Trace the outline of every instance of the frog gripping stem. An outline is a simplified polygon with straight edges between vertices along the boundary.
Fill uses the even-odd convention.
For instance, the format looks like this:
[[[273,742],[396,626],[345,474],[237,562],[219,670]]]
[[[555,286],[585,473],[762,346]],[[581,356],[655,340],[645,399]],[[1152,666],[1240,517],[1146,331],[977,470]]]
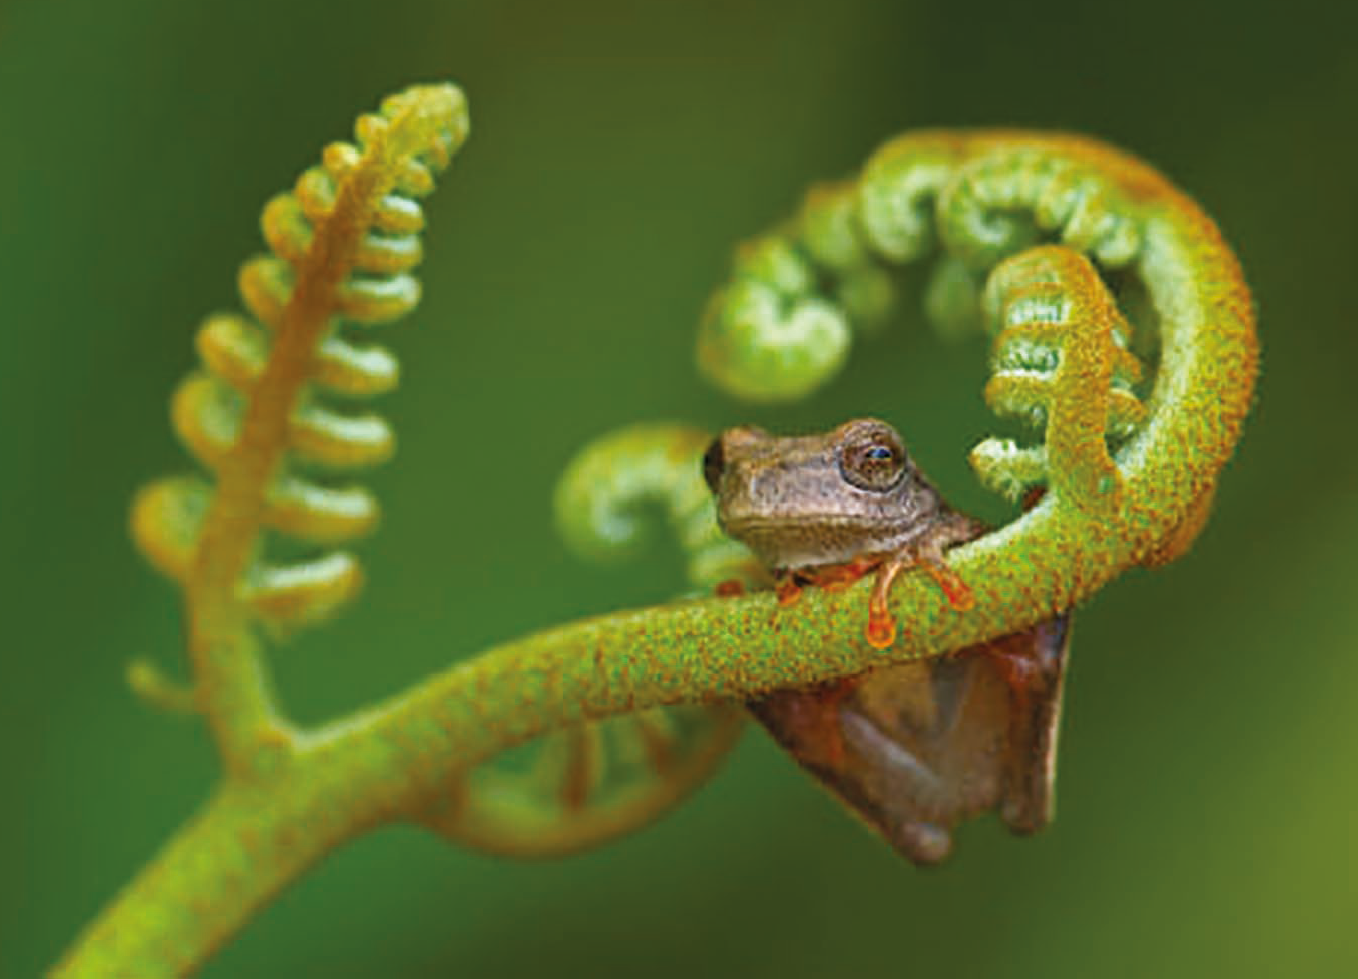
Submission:
[[[1019,422],[1037,434],[1038,445],[989,437],[969,457],[982,483],[1024,507],[1023,515],[990,535],[960,517],[956,536],[900,549],[884,560],[869,596],[868,646],[893,656],[860,674],[858,700],[837,705],[822,695],[826,678],[809,670],[802,681],[775,691],[752,708],[780,745],[914,862],[935,863],[951,849],[951,823],[994,807],[1015,831],[1032,832],[1050,820],[1056,729],[1069,618],[1067,611],[1134,563],[1159,564],[1181,555],[1206,524],[1220,469],[1234,450],[1257,373],[1257,347],[1249,295],[1236,262],[1211,223],[1191,202],[1144,165],[1090,139],[1023,132],[938,133],[902,137],[878,151],[858,179],[811,191],[799,214],[744,248],[699,330],[699,367],[728,393],[754,402],[802,398],[840,369],[856,336],[877,325],[896,296],[890,288],[867,289],[887,269],[928,260],[934,267],[924,296],[924,314],[950,339],[983,325],[991,337],[991,376],[983,396],[996,415]],[[872,519],[817,505],[815,475],[804,477],[810,504],[792,519],[801,438],[786,438],[759,480],[763,508],[721,495],[723,523],[735,535],[772,554],[761,542],[771,524],[794,538],[856,534],[873,545]],[[918,564],[961,616],[946,616],[917,588],[892,596],[898,572]],[[846,763],[841,730],[858,737],[856,759]],[[971,714],[939,693],[966,688]],[[819,334],[789,327],[812,317],[826,326]],[[787,612],[815,621],[814,598]],[[914,524],[921,508],[898,505],[899,520]],[[910,724],[912,705],[929,702],[921,724]],[[849,483],[853,474],[841,456],[838,473]],[[845,549],[825,547],[826,556],[846,558]],[[995,758],[1006,757],[1002,772],[989,772]]]

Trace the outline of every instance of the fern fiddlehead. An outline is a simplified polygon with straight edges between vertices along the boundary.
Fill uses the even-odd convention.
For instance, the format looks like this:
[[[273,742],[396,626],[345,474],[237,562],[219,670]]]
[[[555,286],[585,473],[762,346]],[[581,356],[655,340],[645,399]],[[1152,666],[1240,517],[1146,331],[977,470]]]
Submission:
[[[1217,472],[1232,451],[1251,397],[1258,356],[1248,293],[1236,263],[1208,218],[1148,167],[1097,142],[1077,137],[1000,131],[969,134],[929,133],[901,137],[879,150],[856,183],[810,195],[798,218],[748,247],[777,254],[798,271],[795,287],[765,268],[753,275],[742,263],[709,310],[700,335],[698,362],[711,379],[733,393],[766,401],[801,395],[833,374],[862,315],[842,298],[854,283],[910,261],[934,260],[924,310],[945,333],[961,323],[984,321],[995,339],[986,401],[997,413],[1027,422],[1042,435],[1042,445],[1021,448],[1010,440],[986,439],[971,452],[972,465],[985,484],[1013,498],[1038,485],[1051,489],[1047,499],[1007,529],[958,553],[976,555],[976,577],[992,583],[992,604],[976,612],[977,620],[1000,620],[1003,609],[1041,595],[1042,614],[1070,606],[1132,563],[1162,561],[1183,551],[1205,523]],[[840,334],[794,335],[785,320],[808,310],[846,327]],[[1133,316],[1121,308],[1106,279],[1148,298]],[[743,291],[757,288],[782,299],[782,306],[757,308],[741,301]],[[1153,373],[1130,351],[1143,348],[1160,351]],[[816,362],[816,373],[787,367]]]
[[[138,496],[131,515],[134,538],[156,566],[184,588],[189,611],[190,645],[201,683],[210,684],[219,702],[234,685],[231,711],[203,703],[229,759],[244,758],[261,727],[277,723],[266,691],[241,663],[256,656],[244,620],[260,621],[277,632],[324,618],[354,596],[362,582],[358,561],[345,550],[328,550],[309,559],[276,564],[265,555],[261,537],[266,529],[318,549],[350,542],[372,530],[378,518],[378,503],[364,487],[332,483],[335,474],[379,464],[393,452],[394,435],[380,415],[330,408],[324,398],[366,399],[393,388],[399,375],[394,357],[381,347],[356,343],[349,332],[382,324],[404,315],[418,302],[419,286],[411,272],[421,259],[419,198],[433,190],[433,173],[444,168],[467,133],[465,101],[453,86],[415,88],[386,100],[380,112],[359,118],[355,144],[339,142],[326,148],[322,165],[304,172],[293,191],[276,196],[264,208],[262,228],[272,252],[247,261],[239,276],[240,293],[252,316],[215,314],[198,331],[197,348],[204,369],[187,377],[172,400],[173,428],[214,481],[195,476],[170,478],[151,485]]]
[[[254,906],[338,840],[336,829],[259,845],[257,827],[301,802],[277,786],[307,782],[300,770],[306,746],[274,700],[257,632],[283,633],[327,617],[358,592],[362,571],[353,555],[335,548],[370,532],[379,517],[376,500],[362,487],[335,482],[339,474],[377,464],[392,454],[393,433],[381,417],[326,403],[369,398],[395,387],[399,371],[392,354],[355,338],[356,331],[386,323],[414,308],[420,289],[411,272],[420,261],[423,214],[419,204],[468,134],[468,117],[463,93],[452,85],[415,86],[385,100],[377,113],[360,116],[353,143],[333,143],[321,162],[265,207],[261,226],[272,252],[244,263],[237,283],[249,316],[227,313],[210,316],[197,333],[201,369],[184,380],[171,402],[174,430],[211,478],[194,475],[161,479],[136,495],[130,519],[133,538],[152,564],[178,584],[184,597],[192,687],[185,691],[144,660],[131,665],[127,677],[134,691],[158,706],[201,711],[214,734],[226,775],[209,805],[95,924],[59,970],[79,974],[179,974],[222,940]],[[252,861],[271,869],[252,877],[231,872],[207,886],[193,880],[192,864],[205,860],[225,868]],[[281,563],[266,552],[272,535],[314,555]]]
[[[1109,447],[1130,438],[1145,419],[1146,409],[1131,387],[1141,378],[1142,364],[1125,348],[1130,336],[1127,324],[1091,263],[1076,251],[1058,246],[1039,246],[998,264],[988,281],[985,294],[986,320],[994,333],[993,375],[985,390],[985,399],[995,413],[1030,422],[1035,428],[1049,430],[1044,447],[1019,449],[1011,440],[987,439],[974,448],[970,459],[982,482],[1014,499],[1032,487],[1054,481],[1061,495],[1090,510],[1116,505],[1120,480]]]

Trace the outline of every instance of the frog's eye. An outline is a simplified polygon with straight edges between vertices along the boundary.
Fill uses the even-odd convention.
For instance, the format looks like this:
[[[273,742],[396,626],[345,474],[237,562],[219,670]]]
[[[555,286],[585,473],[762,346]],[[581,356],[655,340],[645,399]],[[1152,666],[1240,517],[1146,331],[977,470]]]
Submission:
[[[713,441],[704,454],[702,462],[704,478],[709,488],[714,494],[718,493],[720,481],[725,464],[723,444],[723,440],[719,437]]]
[[[841,451],[840,469],[845,481],[861,489],[877,492],[885,492],[899,484],[906,471],[904,448],[894,434],[883,427],[860,438],[848,440]]]

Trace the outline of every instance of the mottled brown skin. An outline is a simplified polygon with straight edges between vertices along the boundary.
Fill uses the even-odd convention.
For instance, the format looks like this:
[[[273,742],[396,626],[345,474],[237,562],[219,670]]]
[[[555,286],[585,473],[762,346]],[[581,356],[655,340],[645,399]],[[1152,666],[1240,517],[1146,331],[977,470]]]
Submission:
[[[869,555],[884,555],[921,544],[955,517],[905,453],[899,437],[889,425],[871,418],[847,422],[827,434],[780,438],[753,427],[731,428],[721,435],[705,458],[706,476],[717,498],[719,520],[728,534],[747,544],[771,569],[794,570],[844,564]],[[893,452],[894,459],[862,459],[865,449]]]
[[[1069,621],[1063,615],[1030,629],[942,657],[913,661],[816,687],[775,691],[747,705],[778,742],[834,794],[906,857],[919,864],[935,864],[951,853],[951,828],[960,820],[994,808],[1015,832],[1035,832],[1051,819],[1056,739]],[[970,593],[942,559],[943,548],[982,535],[983,526],[949,508],[908,457],[898,434],[883,421],[853,420],[824,435],[781,438],[751,427],[729,429],[711,446],[704,461],[705,476],[716,497],[722,528],[751,548],[775,572],[781,602],[791,603],[803,584],[842,588],[876,568],[878,576],[869,609],[868,639],[876,645],[890,645],[895,631],[885,604],[897,572],[919,564],[941,585],[955,610],[970,608]]]

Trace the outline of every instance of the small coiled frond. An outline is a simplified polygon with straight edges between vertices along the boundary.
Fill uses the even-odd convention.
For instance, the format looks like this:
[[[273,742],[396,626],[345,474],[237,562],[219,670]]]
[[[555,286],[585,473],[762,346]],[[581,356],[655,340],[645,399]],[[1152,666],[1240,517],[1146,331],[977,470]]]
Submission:
[[[715,770],[743,730],[744,711],[736,705],[694,705],[635,712],[554,731],[517,751],[467,772],[424,817],[424,823],[453,841],[504,855],[522,857],[555,856],[593,846],[651,822],[695,791]],[[636,425],[593,441],[573,459],[558,484],[554,501],[557,526],[570,549],[587,560],[616,561],[636,554],[646,536],[647,523],[656,511],[663,514],[685,557],[690,584],[706,591],[728,579],[754,584],[765,575],[747,549],[721,534],[710,493],[702,479],[701,455],[712,439],[707,433],[678,425]]]
[[[835,185],[813,189],[793,226],[747,243],[739,249],[729,283],[712,298],[700,324],[697,351],[699,367],[723,389],[747,400],[775,402],[801,398],[839,370],[847,358],[852,328],[869,329],[891,311],[895,289],[890,276],[864,246],[855,226],[853,186]],[[826,289],[827,276],[834,283]]]
[[[1028,250],[1002,262],[989,277],[984,298],[986,320],[993,334],[992,377],[985,389],[986,401],[997,414],[1020,419],[1046,435],[1043,447],[1019,448],[1010,440],[986,439],[972,451],[972,465],[985,484],[1016,499],[1030,488],[1054,479],[1061,494],[1089,511],[1117,505],[1121,481],[1111,453],[1144,423],[1147,411],[1132,387],[1141,379],[1142,365],[1127,349],[1131,329],[1092,264],[1079,253],[1063,246],[1044,246]]]
[[[687,577],[691,586],[708,590],[725,579],[747,577],[754,559],[747,548],[725,536],[718,525],[710,492],[703,479],[701,457],[713,438],[710,434],[690,427],[670,424],[637,424],[594,440],[579,451],[559,479],[554,498],[556,526],[568,547],[581,558],[601,562],[625,560],[636,555],[647,539],[648,524],[656,513],[662,514],[687,561]]]
[[[1053,153],[1046,147],[1021,145],[1011,148],[996,148],[965,161],[940,189],[937,204],[937,219],[943,246],[951,254],[980,270],[990,269],[1002,259],[1050,239],[1093,257],[1104,267],[1119,268],[1135,258],[1141,243],[1140,222],[1113,180],[1073,155]]]
[[[967,332],[981,322],[979,303],[985,273],[1001,259],[1046,240],[1092,255],[1104,268],[1119,268],[1135,260],[1141,241],[1140,221],[1128,195],[1089,141],[1041,135],[920,133],[893,140],[876,153],[856,180],[811,189],[794,220],[740,248],[729,282],[713,297],[700,328],[697,359],[702,370],[727,392],[755,401],[780,401],[801,398],[833,376],[844,363],[853,330],[873,329],[890,315],[898,297],[892,270],[925,260],[934,261],[922,304],[929,320],[945,335]]]
[[[370,491],[342,479],[342,474],[384,462],[394,451],[394,434],[385,420],[352,404],[393,389],[399,376],[395,357],[358,334],[408,313],[419,300],[419,285],[412,273],[423,256],[419,236],[425,222],[418,199],[433,191],[434,174],[446,167],[469,130],[462,92],[450,85],[416,86],[384,101],[379,112],[359,117],[355,142],[327,146],[320,165],[303,173],[293,190],[273,198],[263,210],[262,230],[271,252],[244,263],[237,283],[248,314],[217,313],[202,323],[196,342],[202,368],[185,379],[171,401],[174,430],[211,478],[190,476],[165,479],[141,491],[133,507],[132,528],[138,544],[158,568],[208,604],[238,603],[269,625],[287,627],[323,618],[354,595],[362,578],[358,563],[348,552],[326,550],[358,539],[375,528],[380,510]],[[267,529],[316,550],[316,557],[280,564],[270,562],[258,541]]]

